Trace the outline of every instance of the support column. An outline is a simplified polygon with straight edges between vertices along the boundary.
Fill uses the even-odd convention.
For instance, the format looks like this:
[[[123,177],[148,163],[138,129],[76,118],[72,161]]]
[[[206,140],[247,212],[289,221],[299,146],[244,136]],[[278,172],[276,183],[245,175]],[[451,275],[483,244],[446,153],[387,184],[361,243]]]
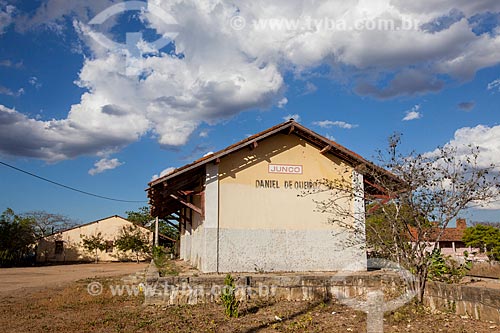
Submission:
[[[208,163],[206,166],[205,191],[204,200],[205,219],[203,223],[205,235],[204,240],[203,255],[201,269],[204,272],[217,272],[218,264],[218,244],[219,210],[219,191],[218,168],[218,164]]]
[[[187,208],[181,208],[180,212],[181,216],[180,220],[181,226],[180,249],[180,255],[181,259],[186,260],[190,260],[191,254],[191,234],[192,230],[191,225],[192,222],[188,220],[189,217],[185,215],[189,213]]]
[[[158,215],[155,219],[155,229],[154,242],[154,246],[159,246],[159,220]]]
[[[360,244],[354,248],[359,248],[359,253],[360,261],[359,270],[367,270],[366,242],[366,235],[365,212],[364,185],[363,175],[355,170],[353,170],[352,175],[352,188],[354,197],[352,202],[352,206],[355,226],[354,231],[357,235],[354,235],[354,239],[358,240]]]

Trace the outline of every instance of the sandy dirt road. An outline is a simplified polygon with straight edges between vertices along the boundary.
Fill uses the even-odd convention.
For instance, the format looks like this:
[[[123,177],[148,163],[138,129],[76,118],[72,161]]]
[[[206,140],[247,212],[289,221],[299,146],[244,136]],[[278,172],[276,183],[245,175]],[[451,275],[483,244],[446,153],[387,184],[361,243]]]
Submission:
[[[5,296],[23,296],[33,291],[49,288],[57,288],[62,287],[74,281],[88,278],[108,276],[122,276],[132,274],[145,269],[148,263],[99,263],[97,264],[82,264],[36,267],[10,268],[0,268],[0,297]]]

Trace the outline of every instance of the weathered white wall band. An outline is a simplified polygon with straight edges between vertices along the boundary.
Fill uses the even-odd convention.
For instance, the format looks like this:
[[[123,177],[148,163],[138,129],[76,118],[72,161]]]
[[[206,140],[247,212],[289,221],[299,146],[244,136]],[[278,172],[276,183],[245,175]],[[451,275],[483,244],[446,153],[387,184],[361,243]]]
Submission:
[[[366,257],[364,249],[364,245],[345,248],[344,237],[328,230],[306,230],[268,229],[264,230],[232,229],[219,229],[220,241],[220,253],[219,272],[247,272],[264,271],[268,272],[293,271],[340,271],[348,268],[355,271],[366,269]]]

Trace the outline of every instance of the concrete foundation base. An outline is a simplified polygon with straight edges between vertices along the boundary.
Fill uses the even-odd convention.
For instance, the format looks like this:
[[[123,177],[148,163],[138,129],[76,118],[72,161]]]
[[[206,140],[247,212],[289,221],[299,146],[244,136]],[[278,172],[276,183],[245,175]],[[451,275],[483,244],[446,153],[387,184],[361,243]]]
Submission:
[[[401,281],[397,274],[388,273],[364,272],[351,275],[346,273],[290,274],[283,275],[279,274],[259,274],[245,275],[237,274],[233,275],[236,285],[236,296],[241,301],[257,299],[267,299],[291,301],[300,301],[323,300],[335,298],[349,298],[363,295],[369,290],[387,290],[387,288],[400,291]],[[224,287],[224,274],[213,275],[174,277],[154,277],[148,273],[144,291],[145,295],[145,305],[169,305],[194,304],[220,301],[220,295]]]

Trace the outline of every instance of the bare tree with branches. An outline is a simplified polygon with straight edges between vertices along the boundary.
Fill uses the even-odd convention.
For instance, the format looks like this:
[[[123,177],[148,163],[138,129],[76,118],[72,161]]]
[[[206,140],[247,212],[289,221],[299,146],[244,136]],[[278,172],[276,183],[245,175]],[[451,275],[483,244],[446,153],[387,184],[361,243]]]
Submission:
[[[66,216],[61,214],[49,213],[42,210],[36,211],[30,211],[22,214],[23,218],[26,218],[32,221],[33,225],[33,230],[35,234],[36,238],[41,238],[72,227],[77,225],[77,221],[74,220]]]
[[[320,180],[315,190],[304,194],[308,196],[320,192],[329,191],[328,199],[316,201],[317,210],[328,214],[329,223],[336,224],[344,229],[351,229],[350,236],[345,246],[358,245],[365,240],[365,218],[370,222],[366,224],[366,233],[369,249],[377,255],[396,262],[407,269],[415,275],[418,293],[418,301],[422,302],[430,267],[432,263],[431,252],[439,241],[446,227],[464,210],[474,206],[487,204],[499,197],[498,170],[493,164],[483,168],[478,161],[480,154],[479,148],[470,146],[461,148],[460,155],[455,147],[442,147],[429,154],[410,154],[405,156],[398,153],[400,141],[399,135],[392,135],[389,140],[389,148],[385,152],[379,151],[379,164],[392,173],[392,177],[372,164],[355,165],[357,171],[363,175],[365,180],[364,186],[370,186],[377,189],[379,194],[364,196],[359,187],[363,185],[352,182],[351,173],[346,171],[339,180]],[[367,209],[364,216],[343,203],[347,200],[365,202]]]

